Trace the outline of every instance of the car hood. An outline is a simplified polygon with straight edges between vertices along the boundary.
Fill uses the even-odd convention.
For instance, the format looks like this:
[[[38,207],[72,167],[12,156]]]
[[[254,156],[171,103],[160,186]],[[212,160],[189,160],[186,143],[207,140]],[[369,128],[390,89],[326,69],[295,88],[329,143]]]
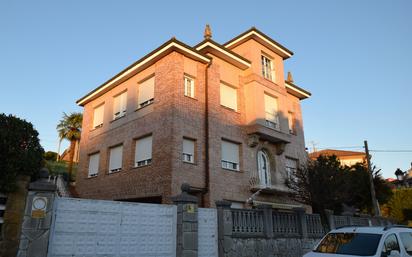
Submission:
[[[310,252],[306,254],[302,257],[358,257],[360,256],[352,255],[348,255],[336,254],[324,253],[314,252]]]

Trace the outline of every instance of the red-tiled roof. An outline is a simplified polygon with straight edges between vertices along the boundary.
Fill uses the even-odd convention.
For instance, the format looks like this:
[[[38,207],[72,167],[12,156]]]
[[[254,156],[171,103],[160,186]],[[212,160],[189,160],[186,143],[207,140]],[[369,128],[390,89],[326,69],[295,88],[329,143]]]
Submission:
[[[367,155],[363,152],[351,151],[338,150],[331,149],[327,149],[323,150],[314,152],[308,154],[311,159],[315,159],[317,158],[321,155],[328,156],[334,155],[338,157],[351,156],[361,156],[365,157]]]

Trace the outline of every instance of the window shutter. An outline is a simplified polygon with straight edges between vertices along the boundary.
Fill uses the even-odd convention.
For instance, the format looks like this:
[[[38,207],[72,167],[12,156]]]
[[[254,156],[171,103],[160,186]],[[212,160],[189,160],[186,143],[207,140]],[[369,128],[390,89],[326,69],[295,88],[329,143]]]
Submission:
[[[230,162],[239,164],[239,145],[237,144],[226,141],[222,141],[222,160]]]
[[[151,159],[152,159],[152,136],[147,136],[149,137],[142,138],[138,140],[136,140],[135,157],[135,163],[146,160]]]
[[[104,109],[104,105],[103,104],[94,109],[93,126],[93,128],[95,128],[100,125],[103,124]]]
[[[266,120],[268,120],[273,122],[278,123],[277,117],[278,107],[277,99],[274,97],[273,97],[266,94],[264,96],[265,111],[266,115],[265,116]]]
[[[194,140],[187,139],[183,139],[183,153],[192,155],[193,157],[194,155],[194,147],[195,143]]]
[[[97,174],[98,173],[99,163],[99,153],[95,153],[97,154],[90,155],[89,158],[89,166],[88,173],[89,177]]]
[[[143,103],[148,101],[154,98],[154,77],[151,78],[145,81],[139,85],[138,100],[139,107],[142,103]]]
[[[236,89],[226,85],[222,84],[220,86],[220,101],[221,105],[225,106],[234,110],[237,110],[237,91]]]
[[[113,112],[114,116],[118,115],[119,112],[120,114],[120,95],[114,97]]]
[[[120,146],[114,147],[110,149],[110,153],[109,168],[109,172],[113,171],[114,170],[121,169],[122,167],[122,155],[123,147],[121,144]]]
[[[125,113],[126,112],[127,104],[127,92],[125,92],[121,94],[120,97],[120,109],[121,113]]]

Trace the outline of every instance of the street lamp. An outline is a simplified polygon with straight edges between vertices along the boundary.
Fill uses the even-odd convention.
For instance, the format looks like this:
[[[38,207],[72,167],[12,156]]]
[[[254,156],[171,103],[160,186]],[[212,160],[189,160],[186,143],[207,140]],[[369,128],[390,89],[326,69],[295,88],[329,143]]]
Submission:
[[[404,172],[398,168],[395,172],[395,176],[396,175],[398,181],[403,181],[404,179]]]

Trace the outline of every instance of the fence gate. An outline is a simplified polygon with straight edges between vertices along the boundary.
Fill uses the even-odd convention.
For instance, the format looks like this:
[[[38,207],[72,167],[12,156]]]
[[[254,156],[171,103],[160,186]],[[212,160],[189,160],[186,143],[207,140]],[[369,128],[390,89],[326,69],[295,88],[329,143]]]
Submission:
[[[217,213],[216,209],[203,208],[199,208],[198,211],[198,257],[218,257],[218,246]]]
[[[176,256],[176,206],[170,205],[149,204],[68,198],[57,198],[54,210],[54,215],[48,250],[48,257],[79,257],[94,256],[127,257],[141,256],[172,257]]]

